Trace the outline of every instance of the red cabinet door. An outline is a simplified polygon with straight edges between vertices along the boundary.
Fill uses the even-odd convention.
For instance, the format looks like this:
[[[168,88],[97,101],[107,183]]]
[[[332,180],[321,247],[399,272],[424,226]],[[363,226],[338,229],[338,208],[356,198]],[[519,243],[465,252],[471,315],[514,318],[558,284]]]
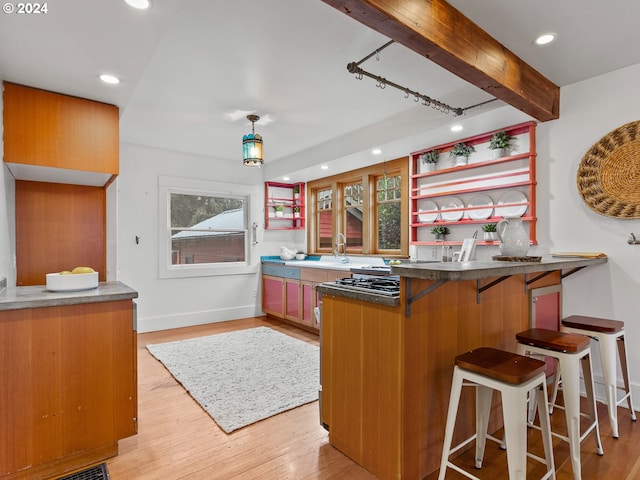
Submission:
[[[284,317],[284,282],[282,278],[263,275],[263,298],[262,307],[264,312],[281,317]]]
[[[300,321],[301,316],[300,285],[300,280],[285,279],[285,297],[286,301],[285,318],[294,321]]]

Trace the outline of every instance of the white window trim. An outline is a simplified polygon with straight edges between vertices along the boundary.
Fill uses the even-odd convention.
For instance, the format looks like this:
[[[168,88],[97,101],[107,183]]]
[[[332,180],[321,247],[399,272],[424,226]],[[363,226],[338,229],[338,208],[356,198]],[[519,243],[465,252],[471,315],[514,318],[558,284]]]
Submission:
[[[158,275],[160,279],[226,275],[233,275],[256,274],[259,264],[258,257],[255,251],[255,247],[252,228],[252,223],[259,215],[258,189],[254,186],[163,176],[158,176]],[[173,192],[192,195],[236,197],[245,199],[246,203],[245,214],[247,214],[245,243],[246,261],[215,264],[190,264],[172,265],[171,259],[170,196]]]

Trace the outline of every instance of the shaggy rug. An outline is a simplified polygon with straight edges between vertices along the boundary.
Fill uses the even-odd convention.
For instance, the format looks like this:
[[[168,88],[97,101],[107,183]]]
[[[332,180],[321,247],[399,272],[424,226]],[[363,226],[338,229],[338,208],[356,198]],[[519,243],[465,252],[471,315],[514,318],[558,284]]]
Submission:
[[[255,328],[172,342],[147,345],[148,351],[163,364],[175,378],[215,421],[227,433],[263,419],[318,399],[319,377],[319,348],[266,327]]]

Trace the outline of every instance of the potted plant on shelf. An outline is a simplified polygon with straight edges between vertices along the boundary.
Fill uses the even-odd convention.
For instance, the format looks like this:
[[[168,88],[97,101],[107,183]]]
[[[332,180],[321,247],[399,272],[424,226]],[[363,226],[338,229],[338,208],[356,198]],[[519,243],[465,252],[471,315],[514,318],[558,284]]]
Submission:
[[[440,151],[436,149],[432,150],[424,153],[419,156],[419,158],[426,168],[427,173],[436,169],[436,163],[439,161]]]
[[[468,164],[468,159],[471,154],[475,152],[475,147],[462,142],[460,143],[456,143],[450,152],[450,157],[452,158],[453,166],[459,166]]]
[[[482,229],[484,233],[484,240],[487,241],[496,241],[498,240],[497,229],[497,224],[495,223],[489,223],[491,224],[486,224],[482,226]]]
[[[284,210],[285,206],[282,204],[277,204],[273,206],[273,208],[275,213],[275,217],[283,217],[284,215]]]
[[[295,206],[291,209],[293,210],[293,214],[294,218],[299,218],[300,216],[300,206]]]
[[[293,191],[294,199],[298,199],[300,195],[300,185],[296,185],[293,187]]]
[[[446,235],[450,233],[450,231],[447,226],[435,226],[431,229],[431,233],[435,235],[435,239],[438,240],[444,240]]]
[[[488,148],[494,151],[493,157],[497,159],[505,156],[509,156],[512,145],[512,141],[516,139],[505,131],[499,131],[494,134],[490,140]]]

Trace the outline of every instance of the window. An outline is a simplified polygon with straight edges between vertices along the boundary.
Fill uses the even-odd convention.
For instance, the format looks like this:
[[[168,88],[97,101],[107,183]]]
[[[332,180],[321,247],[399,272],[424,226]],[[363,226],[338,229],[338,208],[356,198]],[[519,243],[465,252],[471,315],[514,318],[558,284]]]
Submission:
[[[376,185],[376,204],[377,224],[378,228],[377,235],[377,247],[378,251],[386,251],[399,250],[401,247],[401,231],[402,227],[401,216],[401,203],[402,195],[401,182],[402,178],[400,175],[394,176],[385,176],[377,178]]]
[[[160,278],[213,275],[235,273],[248,273],[252,232],[249,228],[251,197],[245,186],[237,186],[237,192],[229,193],[229,184],[223,188],[217,183],[160,177],[160,268]]]
[[[396,256],[408,256],[408,158],[401,158],[395,160],[315,181],[309,182],[308,187],[312,201],[309,211],[309,217],[312,221],[308,234],[308,251],[318,254],[330,254],[334,252],[337,233],[346,235],[347,253],[354,254]]]

